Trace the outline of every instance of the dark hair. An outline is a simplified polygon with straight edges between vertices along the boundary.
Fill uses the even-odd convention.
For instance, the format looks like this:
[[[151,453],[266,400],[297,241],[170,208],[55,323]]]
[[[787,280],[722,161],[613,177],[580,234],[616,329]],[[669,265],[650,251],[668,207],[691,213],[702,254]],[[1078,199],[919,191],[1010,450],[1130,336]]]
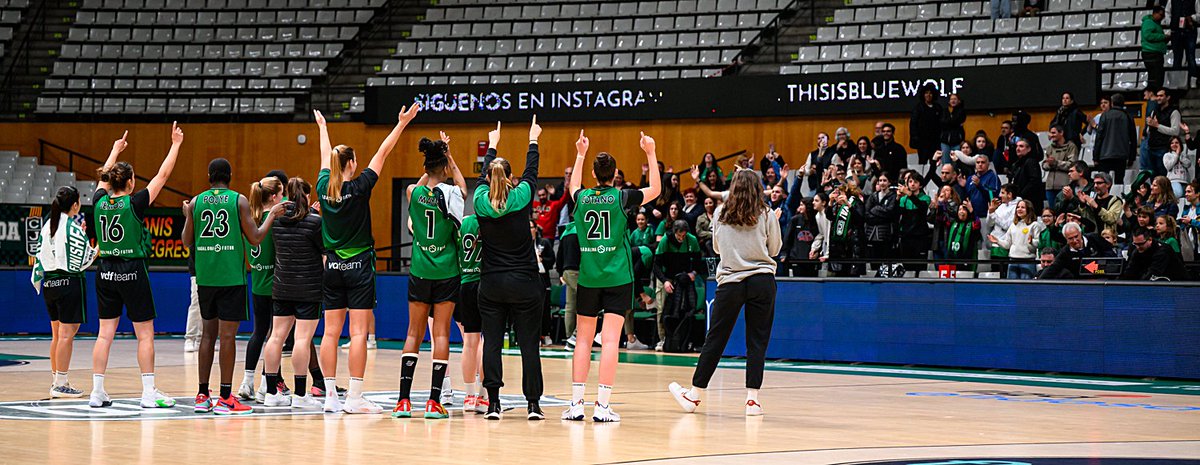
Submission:
[[[423,138],[419,141],[418,148],[424,155],[424,168],[427,173],[438,173],[445,169],[448,164],[447,151],[448,153],[448,146],[443,140],[433,141],[427,138]]]
[[[1110,99],[1110,102],[1115,106],[1125,106],[1125,97],[1121,94],[1113,94]]]
[[[884,123],[881,129],[889,129],[893,130],[893,133],[895,130],[895,126],[890,123]]]
[[[614,177],[616,170],[616,164],[615,159],[608,152],[600,152],[593,162],[593,171],[598,181],[602,183],[610,182]]]
[[[1072,92],[1068,91],[1064,91],[1063,93],[1062,91],[1062,95],[1065,95],[1072,100],[1073,103],[1075,99],[1075,98]]]
[[[1089,176],[1091,170],[1089,166],[1086,162],[1082,161],[1077,161],[1071,166],[1085,178]]]
[[[1152,9],[1152,14],[1164,13],[1165,15],[1165,7],[1160,4],[1156,4]]]
[[[1039,253],[1039,255],[1050,255],[1055,256],[1059,253],[1058,252],[1054,247],[1044,247]]]
[[[687,221],[681,219],[674,221],[671,225],[672,234],[683,231],[686,232],[690,229]]]
[[[1104,95],[1100,96],[1100,101],[1107,101],[1111,103],[1112,101],[1111,97],[1107,95]]]
[[[72,186],[64,186],[59,188],[50,206],[50,234],[53,235],[58,231],[60,216],[70,210],[72,206],[79,202],[80,195],[77,189]]]
[[[228,160],[224,158],[216,158],[211,161],[208,166],[208,180],[210,184],[224,184],[228,185],[231,181],[232,172],[232,168]]]
[[[1130,237],[1139,236],[1145,237],[1153,240],[1158,236],[1149,228],[1139,227],[1138,226]]]
[[[279,180],[282,185],[286,186],[289,182],[289,178],[284,170],[276,169],[268,172],[264,177],[273,177]]]
[[[284,194],[289,200],[295,208],[287,217],[292,220],[301,220],[308,214],[309,196],[311,189],[311,185],[303,179],[299,177],[294,177],[289,180],[284,190]]]
[[[121,161],[116,163],[107,169],[101,168],[97,170],[97,176],[101,182],[108,183],[111,188],[118,190],[124,189],[134,177],[134,171],[132,166],[127,162]]]
[[[1010,182],[1003,184],[1000,188],[1000,190],[1006,191],[1015,196],[1017,193],[1015,184],[1014,184]]]
[[[1050,127],[1050,130],[1056,130],[1061,133],[1065,135],[1066,130],[1064,126],[1060,124],[1055,124]]]
[[[860,142],[867,141],[867,147],[868,153],[873,152],[874,148],[870,138],[864,136],[860,136],[856,141],[856,150],[857,148],[857,144],[862,143]]]

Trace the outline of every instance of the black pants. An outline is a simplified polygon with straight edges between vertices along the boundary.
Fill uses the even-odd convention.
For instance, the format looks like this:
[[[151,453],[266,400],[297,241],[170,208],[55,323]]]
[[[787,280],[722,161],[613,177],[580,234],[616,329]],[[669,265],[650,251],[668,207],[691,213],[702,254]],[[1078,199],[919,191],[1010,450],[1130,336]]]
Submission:
[[[483,386],[490,392],[503,387],[502,345],[508,321],[513,323],[521,352],[523,392],[528,402],[537,402],[544,391],[539,349],[543,295],[543,284],[536,271],[515,271],[517,272],[491,273],[482,275],[478,300],[484,340],[483,355]]]
[[[540,274],[540,281],[543,287],[543,296],[541,310],[541,324],[540,335],[544,337],[552,336],[553,328],[553,323],[551,309],[551,303],[550,292],[552,288],[549,274]]]
[[[1165,58],[1165,53],[1160,53],[1141,51],[1143,61],[1148,73],[1147,84],[1148,88],[1159,88],[1163,85],[1165,72],[1164,70]]]
[[[1187,69],[1189,80],[1197,75],[1196,49],[1197,37],[1197,29],[1188,29],[1172,28],[1171,49],[1174,57],[1173,66],[1177,69]],[[1186,90],[1190,85],[1190,81],[1183,86]]]
[[[918,236],[913,235],[900,237],[900,256],[905,259],[923,260],[927,258],[927,254],[930,249],[931,239],[929,236]],[[906,272],[920,271],[925,269],[925,264],[917,262],[913,262],[904,264]]]
[[[1096,161],[1093,171],[1097,171],[1112,172],[1113,178],[1115,184],[1124,184],[1125,172],[1128,166],[1126,160],[1116,159],[1103,159]]]
[[[752,275],[739,282],[718,285],[710,317],[711,323],[692,380],[693,386],[706,388],[719,362],[743,305],[746,309],[745,317],[746,325],[746,388],[759,389],[762,383],[766,352],[771,333],[775,309],[776,283],[773,275],[764,273]]]
[[[245,370],[250,371],[256,370],[264,346],[272,326],[273,316],[273,303],[272,296],[252,295],[253,309],[253,332],[247,344]]]

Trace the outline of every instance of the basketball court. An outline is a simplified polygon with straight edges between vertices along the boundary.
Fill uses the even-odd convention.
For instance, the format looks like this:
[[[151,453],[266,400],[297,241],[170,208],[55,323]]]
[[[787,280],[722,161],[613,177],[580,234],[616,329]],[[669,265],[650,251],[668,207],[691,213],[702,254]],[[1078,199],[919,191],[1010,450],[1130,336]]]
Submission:
[[[647,352],[624,352],[613,401],[622,417],[621,423],[563,422],[556,419],[569,398],[569,354],[561,349],[542,349],[548,421],[525,421],[519,387],[520,363],[513,351],[506,352],[504,400],[516,407],[497,423],[461,411],[462,385],[455,352],[450,370],[457,392],[451,420],[393,419],[386,414],[376,416],[306,413],[255,405],[255,413],[241,418],[192,414],[190,403],[196,383],[196,354],[183,354],[181,338],[157,340],[158,386],[180,402],[174,409],[143,410],[137,407],[139,391],[133,339],[120,339],[114,343],[106,385],[115,402],[112,408],[88,409],[85,399],[48,401],[49,373],[47,338],[9,338],[0,341],[0,440],[9,445],[0,463],[207,463],[225,456],[265,462],[366,463],[415,459],[442,464],[493,462],[558,463],[850,463],[884,461],[899,463],[1136,463],[1095,459],[1189,459],[1200,464],[1200,385],[1128,378],[1100,378],[886,366],[769,362],[761,399],[768,413],[761,417],[744,417],[741,360],[725,359],[696,414],[683,414],[664,388],[671,381],[689,384],[694,357]],[[400,363],[399,342],[381,341],[379,350],[370,352],[366,379],[368,395],[382,405],[394,404]],[[74,385],[86,392],[90,387],[91,338],[76,342],[72,375]],[[417,387],[427,384],[429,361],[425,352],[417,373]],[[414,392],[414,406],[423,405],[426,392]],[[1088,458],[1084,461],[1046,461],[1055,458]],[[284,359],[284,379],[289,379],[290,363]],[[344,354],[339,379],[346,381]]]

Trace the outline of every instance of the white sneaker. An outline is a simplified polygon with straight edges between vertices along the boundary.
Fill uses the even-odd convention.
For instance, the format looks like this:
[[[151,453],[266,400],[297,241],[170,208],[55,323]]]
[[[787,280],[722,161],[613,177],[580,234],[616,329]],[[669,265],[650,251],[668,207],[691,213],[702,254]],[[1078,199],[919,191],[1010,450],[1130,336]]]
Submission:
[[[636,339],[632,342],[627,343],[627,350],[649,350],[650,348],[649,346],[643,343],[635,338]]]
[[[565,348],[569,350],[573,350],[575,348],[576,344],[576,337],[574,334],[566,341],[565,346]]]
[[[701,401],[697,399],[694,400],[687,397],[688,392],[689,391],[677,383],[673,382],[667,387],[674,398],[683,410],[687,413],[693,413],[697,408]]]
[[[268,407],[281,407],[290,405],[290,396],[280,393],[272,394],[268,393],[265,398],[264,405]]]
[[[168,396],[160,390],[156,389],[152,392],[148,393],[143,393],[140,403],[142,408],[169,408],[174,407],[176,403],[174,399]]]
[[[260,404],[264,404],[267,394],[266,382],[264,381],[258,388],[254,393],[253,398],[255,403]],[[240,389],[239,391],[239,397],[240,395]]]
[[[664,342],[663,341],[659,341],[656,345],[654,350],[657,352],[663,352],[664,348]]]
[[[602,345],[602,341],[601,336],[598,332],[593,339],[594,345],[595,346],[600,346]]]
[[[292,409],[311,410],[321,410],[323,407],[323,402],[312,396],[302,396],[292,395],[290,401],[290,405]]]
[[[553,345],[553,341],[551,337],[549,336],[543,336],[542,341],[542,345],[545,346],[549,346]]]
[[[603,405],[598,402],[594,403],[593,417],[593,421],[598,423],[615,422],[620,422],[620,417],[611,407],[611,405]]]
[[[582,400],[577,403],[572,403],[568,409],[564,410],[560,418],[565,421],[583,421],[585,417],[584,404]]]
[[[89,402],[89,406],[93,408],[98,408],[111,406],[112,404],[110,397],[104,390],[93,390],[90,395]]]
[[[382,408],[373,402],[363,397],[356,398],[348,398],[343,407],[343,412],[350,414],[378,414],[382,412]]]
[[[324,401],[323,408],[324,412],[329,413],[334,413],[342,411],[342,404],[340,400],[335,396],[326,396]]]
[[[252,383],[252,379],[244,379],[238,389],[237,394],[240,400],[245,401],[256,399],[255,388]]]
[[[453,401],[454,397],[453,392],[452,383],[449,376],[445,376],[442,387],[442,391],[440,402],[443,406],[453,405]]]
[[[66,385],[51,387],[50,394],[52,398],[77,398],[82,397],[83,393],[79,390],[68,384]]]
[[[198,352],[200,344],[198,340],[190,339],[185,339],[184,344],[184,353],[193,353]]]
[[[747,400],[745,411],[746,416],[760,416],[764,414],[763,406],[754,400]]]
[[[367,350],[376,350],[377,348],[377,343],[375,339],[371,338],[369,338],[366,345],[367,345]]]
[[[350,341],[348,341],[338,346],[342,349],[349,349],[351,345]]]

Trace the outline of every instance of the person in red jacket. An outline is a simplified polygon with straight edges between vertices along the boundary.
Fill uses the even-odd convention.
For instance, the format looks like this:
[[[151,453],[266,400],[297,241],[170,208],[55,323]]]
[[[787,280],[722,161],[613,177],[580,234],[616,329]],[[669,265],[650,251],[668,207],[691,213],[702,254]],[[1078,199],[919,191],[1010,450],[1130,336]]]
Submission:
[[[533,211],[537,217],[535,221],[542,231],[542,237],[553,240],[556,236],[558,220],[562,210],[565,206],[567,202],[567,196],[559,196],[557,200],[551,200],[555,193],[555,185],[548,185],[537,190],[537,198],[533,203]]]

